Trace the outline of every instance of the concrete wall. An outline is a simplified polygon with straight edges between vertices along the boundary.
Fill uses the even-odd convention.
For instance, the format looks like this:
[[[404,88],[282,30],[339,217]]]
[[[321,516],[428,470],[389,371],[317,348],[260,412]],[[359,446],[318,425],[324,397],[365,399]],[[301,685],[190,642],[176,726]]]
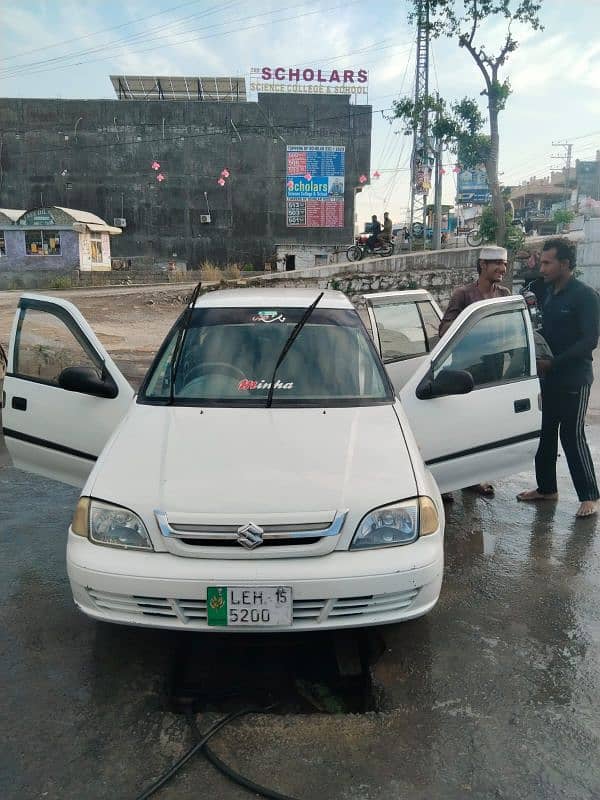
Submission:
[[[595,289],[600,291],[600,219],[587,219],[584,224],[584,236],[583,241],[579,243],[577,254],[577,267],[581,272],[581,277],[583,281],[587,283]]]
[[[347,96],[260,94],[258,103],[164,102],[97,100],[0,99],[3,140],[1,162],[0,207],[23,208],[56,205],[86,209],[111,223],[115,217],[126,217],[125,233],[112,241],[113,256],[157,255],[167,257],[175,253],[192,267],[207,259],[222,263],[234,261],[262,266],[272,254],[276,242],[328,245],[353,241],[354,195],[360,173],[370,174],[371,107],[350,105]],[[285,214],[286,145],[342,145],[346,147],[345,216],[343,229],[287,229]],[[156,158],[167,180],[159,184],[150,165]],[[224,166],[232,173],[223,189],[216,182]],[[202,224],[199,217],[207,212],[206,192],[212,223]]]

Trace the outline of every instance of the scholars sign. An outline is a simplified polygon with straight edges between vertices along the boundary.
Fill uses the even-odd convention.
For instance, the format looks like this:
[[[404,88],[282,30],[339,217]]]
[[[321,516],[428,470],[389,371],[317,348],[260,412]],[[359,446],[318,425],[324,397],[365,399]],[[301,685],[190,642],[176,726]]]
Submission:
[[[287,226],[309,228],[319,227],[332,228],[344,227],[345,154],[345,146],[287,146],[286,202],[287,206]]]
[[[270,93],[305,93],[357,95],[368,95],[368,71],[364,69],[321,69],[309,67],[305,68],[284,67],[278,66],[266,66],[262,67],[252,67],[250,71],[250,91]]]

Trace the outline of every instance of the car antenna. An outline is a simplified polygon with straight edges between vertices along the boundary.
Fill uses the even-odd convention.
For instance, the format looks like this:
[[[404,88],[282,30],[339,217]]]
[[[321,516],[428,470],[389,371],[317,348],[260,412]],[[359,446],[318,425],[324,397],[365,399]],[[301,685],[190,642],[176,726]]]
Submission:
[[[314,302],[307,308],[287,339],[276,363],[273,373],[268,393],[266,407],[269,408],[272,406],[273,394],[275,383],[275,379],[277,371],[295,340],[303,327],[308,320],[313,311],[323,296],[324,292],[321,292]]]
[[[169,391],[169,405],[172,405],[174,401],[174,390],[176,377],[187,332],[191,319],[192,312],[201,290],[201,281],[199,281],[191,295],[189,304],[185,310],[181,326],[175,346],[172,360],[171,375]]]

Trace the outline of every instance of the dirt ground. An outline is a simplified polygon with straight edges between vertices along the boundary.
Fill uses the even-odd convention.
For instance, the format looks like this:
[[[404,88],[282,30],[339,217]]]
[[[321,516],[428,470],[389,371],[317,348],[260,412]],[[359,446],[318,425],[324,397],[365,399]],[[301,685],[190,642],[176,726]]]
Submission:
[[[78,308],[128,379],[135,385],[139,383],[168,330],[180,314],[195,284],[179,284],[174,286],[121,287],[59,291],[47,291],[47,295],[69,300]],[[12,323],[21,292],[0,291],[0,343],[7,351]]]

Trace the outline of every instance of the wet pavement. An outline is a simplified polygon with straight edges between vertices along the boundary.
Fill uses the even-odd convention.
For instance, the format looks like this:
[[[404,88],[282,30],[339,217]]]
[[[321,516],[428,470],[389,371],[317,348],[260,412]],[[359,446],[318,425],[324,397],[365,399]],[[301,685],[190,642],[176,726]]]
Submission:
[[[467,492],[457,493],[448,513],[445,580],[439,604],[425,619],[379,629],[367,651],[368,699],[361,705],[354,685],[351,703],[341,678],[338,686],[329,636],[302,637],[302,675],[295,675],[276,638],[264,636],[233,649],[219,645],[214,635],[197,636],[96,624],[74,610],[64,564],[65,533],[77,498],[77,490],[12,469],[0,449],[0,480],[2,705],[0,722],[5,741],[0,758],[0,796],[6,800],[29,798],[104,800],[134,797],[189,746],[192,739],[184,716],[174,713],[169,697],[175,667],[181,669],[175,685],[208,687],[197,703],[199,727],[204,729],[235,703],[245,702],[244,691],[262,673],[262,690],[271,685],[271,699],[281,692],[282,706],[235,721],[214,739],[214,751],[244,774],[301,800],[389,800],[394,797],[421,800],[552,798],[588,800],[600,798],[600,522],[574,519],[577,502],[562,457],[559,462],[561,502],[537,507],[515,503],[515,493],[531,485],[531,473],[499,483],[495,499],[483,499]],[[245,798],[256,796],[230,783],[199,755],[156,796],[163,798]],[[588,431],[597,466],[600,462],[600,415],[590,414]],[[290,680],[278,682],[278,662]]]

